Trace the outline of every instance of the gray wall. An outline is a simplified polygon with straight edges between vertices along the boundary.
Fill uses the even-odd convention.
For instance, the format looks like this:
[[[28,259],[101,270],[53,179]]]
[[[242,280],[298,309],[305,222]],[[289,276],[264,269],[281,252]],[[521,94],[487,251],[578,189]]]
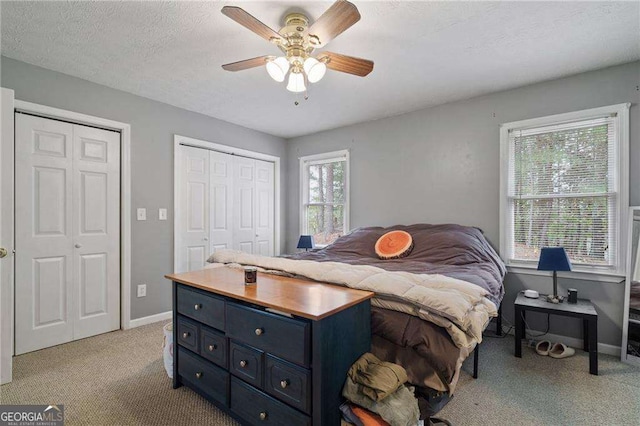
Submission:
[[[351,228],[373,225],[392,225],[398,223],[456,223],[479,226],[496,248],[499,241],[499,124],[524,119],[626,102],[631,102],[631,205],[640,205],[640,110],[639,105],[640,62],[628,64],[456,102],[398,116],[327,131],[290,140],[288,151],[288,195],[287,248],[293,252],[299,231],[299,156],[350,148],[351,206]],[[599,312],[600,342],[620,346],[624,284],[559,279],[561,291],[569,287],[577,288],[581,297],[592,298]],[[520,274],[509,274],[505,282],[507,293],[504,306],[506,319],[513,320],[512,304],[518,291],[527,288],[547,292],[551,285],[551,278]],[[557,317],[552,319],[551,332],[576,337],[581,336],[577,321]],[[532,314],[531,325],[541,327],[540,318]]]
[[[178,134],[278,156],[286,161],[286,140],[200,114],[191,112],[63,74],[2,57],[1,86],[15,90],[16,99],[41,104],[123,122],[131,124],[132,220],[132,260],[131,319],[138,318],[171,310],[170,282],[163,278],[164,274],[173,272],[173,135]],[[281,197],[281,229],[285,230],[286,181],[286,171],[284,166],[281,177],[282,186]],[[147,207],[147,221],[135,221],[135,210],[139,207]],[[159,207],[169,208],[169,221],[160,221],[156,218]],[[147,283],[147,297],[136,298],[136,284]],[[282,235],[282,248],[285,243]]]

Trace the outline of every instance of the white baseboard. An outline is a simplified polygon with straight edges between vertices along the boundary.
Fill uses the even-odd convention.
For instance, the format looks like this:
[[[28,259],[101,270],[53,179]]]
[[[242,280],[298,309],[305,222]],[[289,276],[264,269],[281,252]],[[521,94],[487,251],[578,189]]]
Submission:
[[[150,324],[161,321],[164,321],[172,319],[172,311],[165,312],[140,318],[135,319],[131,319],[129,323],[129,329],[138,327]]]
[[[548,340],[553,343],[557,342],[561,342],[571,347],[578,349],[583,349],[583,339],[565,336],[549,333],[548,333],[543,336],[535,338],[535,340]],[[598,353],[610,355],[620,358],[621,354],[621,347],[613,345],[601,343],[598,343]],[[539,330],[533,330],[527,329],[527,333],[536,336],[543,332]],[[486,328],[495,332],[495,321]],[[514,330],[509,331],[510,336],[515,334]],[[523,346],[525,343],[523,340]]]

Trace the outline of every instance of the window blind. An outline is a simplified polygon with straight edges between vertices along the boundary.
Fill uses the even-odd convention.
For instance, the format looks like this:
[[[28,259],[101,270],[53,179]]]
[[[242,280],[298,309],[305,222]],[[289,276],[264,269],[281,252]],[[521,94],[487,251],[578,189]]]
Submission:
[[[523,261],[537,261],[540,248],[546,246],[564,246],[573,264],[614,267],[617,261],[618,195],[616,127],[615,117],[609,116],[536,128],[510,129],[509,136],[508,203],[511,216],[510,260]]]

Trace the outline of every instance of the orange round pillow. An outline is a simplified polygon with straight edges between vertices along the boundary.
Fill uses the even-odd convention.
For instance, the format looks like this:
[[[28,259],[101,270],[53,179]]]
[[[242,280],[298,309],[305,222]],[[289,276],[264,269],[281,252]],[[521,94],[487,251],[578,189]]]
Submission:
[[[391,231],[381,236],[377,241],[375,245],[375,251],[380,259],[392,259],[405,257],[411,252],[414,246],[413,240],[410,234],[404,231],[397,230],[395,231]]]

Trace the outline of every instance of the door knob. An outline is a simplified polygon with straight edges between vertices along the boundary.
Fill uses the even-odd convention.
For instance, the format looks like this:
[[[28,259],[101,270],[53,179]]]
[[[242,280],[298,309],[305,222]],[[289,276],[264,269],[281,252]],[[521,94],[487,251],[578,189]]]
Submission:
[[[80,244],[75,244],[75,248],[80,248],[83,246]]]
[[[239,363],[242,368],[245,368],[247,365],[247,361],[245,360],[241,360]]]
[[[208,239],[209,238],[205,237],[204,236],[203,241],[208,241]]]
[[[6,249],[6,248],[1,247],[3,248],[0,248],[0,258],[2,258],[6,257],[8,253]]]

